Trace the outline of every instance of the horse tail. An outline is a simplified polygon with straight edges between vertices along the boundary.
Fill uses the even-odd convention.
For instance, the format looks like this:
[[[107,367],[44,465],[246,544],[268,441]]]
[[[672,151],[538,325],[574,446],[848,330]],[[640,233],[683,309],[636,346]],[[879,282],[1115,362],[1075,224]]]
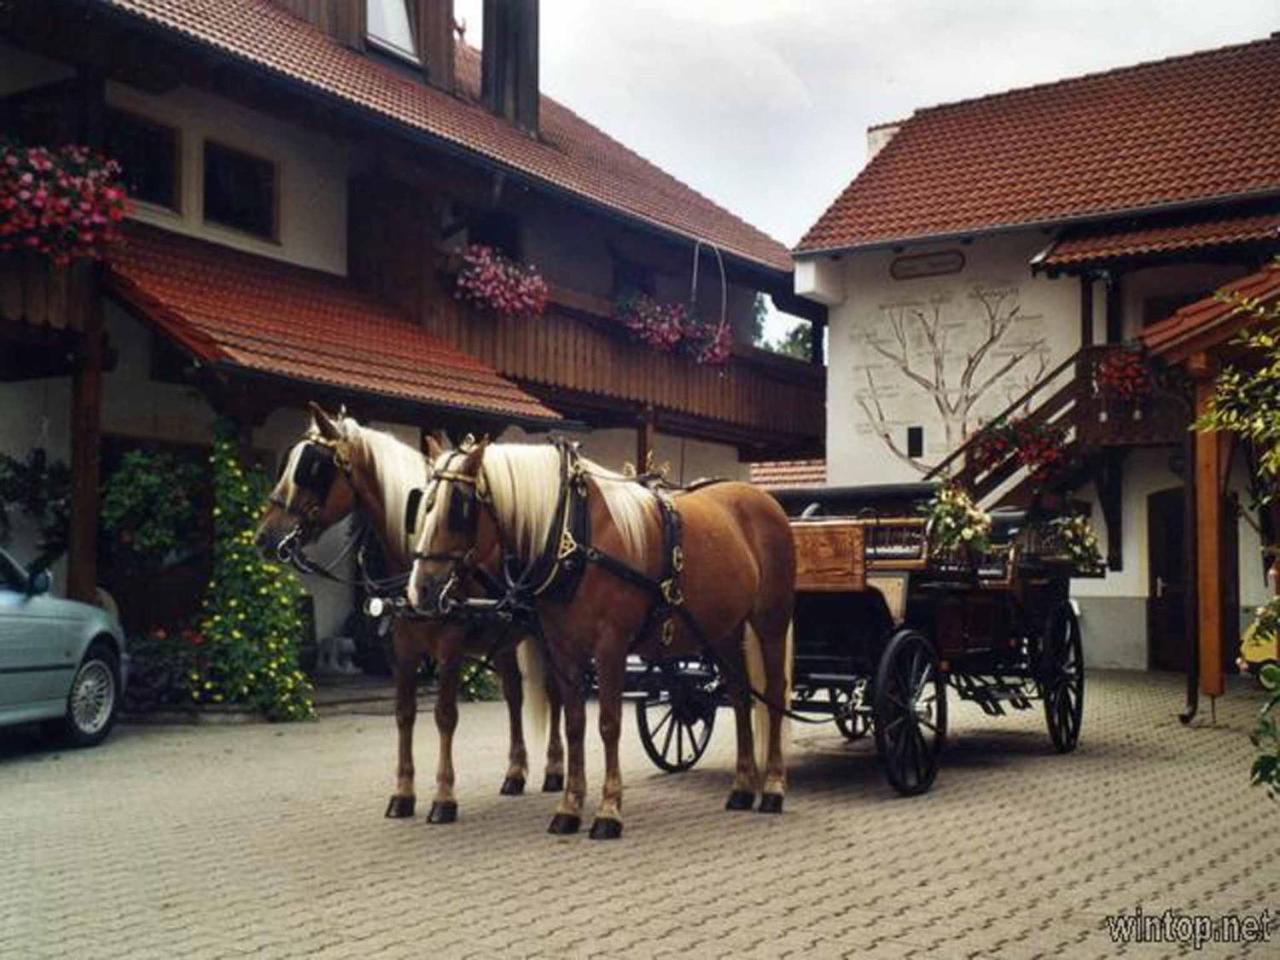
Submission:
[[[530,730],[535,742],[540,742],[546,738],[549,727],[551,707],[547,689],[548,677],[546,659],[547,654],[541,643],[531,635],[517,645],[517,659],[522,679],[523,699],[530,722]]]
[[[762,698],[767,688],[767,676],[760,636],[751,624],[747,623],[745,627],[745,658],[749,682],[756,695],[752,697],[752,724],[754,749],[757,769],[763,774],[767,761],[770,708]],[[784,643],[785,681],[783,702],[777,706],[789,709],[791,701],[792,679],[793,625],[788,623]],[[790,737],[790,719],[782,717],[781,742],[784,753]]]

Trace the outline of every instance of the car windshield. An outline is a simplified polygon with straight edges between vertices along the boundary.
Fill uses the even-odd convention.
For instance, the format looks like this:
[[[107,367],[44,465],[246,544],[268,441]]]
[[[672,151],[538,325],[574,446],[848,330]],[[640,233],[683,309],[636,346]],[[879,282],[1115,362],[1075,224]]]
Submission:
[[[27,577],[22,567],[5,551],[0,550],[0,589],[21,590],[25,588]]]

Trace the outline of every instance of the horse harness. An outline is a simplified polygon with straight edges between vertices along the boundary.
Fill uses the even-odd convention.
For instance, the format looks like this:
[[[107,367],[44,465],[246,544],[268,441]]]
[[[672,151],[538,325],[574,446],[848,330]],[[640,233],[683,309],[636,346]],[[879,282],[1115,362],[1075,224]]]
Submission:
[[[545,544],[532,562],[519,571],[514,553],[505,551],[502,563],[503,582],[476,565],[473,551],[415,554],[415,559],[452,563],[440,586],[433,585],[433,606],[426,615],[462,619],[483,619],[497,614],[501,619],[518,619],[535,632],[541,633],[534,604],[539,598],[571,603],[588,565],[593,563],[649,595],[653,602],[632,646],[638,646],[656,630],[663,647],[673,644],[677,617],[682,620],[705,647],[705,633],[686,607],[680,579],[684,566],[681,517],[667,491],[650,482],[658,505],[663,537],[663,569],[659,579],[652,578],[624,561],[599,549],[592,542],[588,478],[577,444],[561,438],[552,439],[560,454],[560,493]],[[447,523],[454,532],[473,530],[478,514],[474,504],[490,502],[481,478],[454,472],[452,457],[441,470],[432,471],[432,479],[452,481]],[[449,592],[469,575],[475,575],[490,596],[484,598],[449,599]]]

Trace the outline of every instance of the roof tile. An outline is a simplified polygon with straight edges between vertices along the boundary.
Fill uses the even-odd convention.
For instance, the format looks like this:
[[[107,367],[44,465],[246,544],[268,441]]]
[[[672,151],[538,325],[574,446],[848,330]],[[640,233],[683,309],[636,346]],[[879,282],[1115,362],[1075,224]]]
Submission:
[[[1226,197],[1280,192],[1280,36],[917,111],[800,240],[798,253],[843,249],[1023,225],[1052,223]]]
[[[1034,261],[1037,267],[1057,268],[1129,257],[1239,244],[1280,240],[1280,210],[1249,216],[1217,217],[1210,219],[1188,219],[1156,226],[1134,223],[1124,227],[1106,226],[1071,230],[1058,240],[1047,254]]]
[[[711,242],[726,252],[782,272],[792,270],[787,248],[617,142],[557,102],[543,95],[540,108],[540,138],[532,138],[488,111],[479,103],[480,52],[460,43],[456,64],[461,95],[455,97],[430,87],[416,77],[345,47],[317,28],[264,0],[99,0],[151,22],[412,129],[439,137],[553,186],[683,236]]]
[[[536,421],[558,420],[560,416],[479,361],[466,355],[338,277],[138,224],[129,224],[125,242],[109,255],[109,288],[204,362],[229,364],[252,371],[420,403]]]
[[[1148,350],[1170,362],[1179,362],[1198,350],[1210,349],[1227,341],[1251,322],[1253,314],[1237,308],[1242,298],[1266,305],[1280,299],[1280,261],[1275,261],[1260,270],[1228,283],[1207,297],[1181,308],[1168,318],[1145,327],[1141,334],[1141,340]]]

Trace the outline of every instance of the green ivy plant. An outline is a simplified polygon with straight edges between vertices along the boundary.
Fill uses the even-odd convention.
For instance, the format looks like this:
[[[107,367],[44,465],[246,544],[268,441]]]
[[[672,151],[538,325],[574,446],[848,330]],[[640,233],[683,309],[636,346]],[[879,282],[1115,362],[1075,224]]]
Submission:
[[[1251,737],[1252,742],[1259,752],[1254,761],[1251,771],[1252,784],[1265,787],[1272,799],[1280,800],[1280,665],[1270,663],[1263,665],[1259,673],[1259,679],[1270,696],[1261,709],[1257,726]]]
[[[34,570],[43,570],[51,566],[67,551],[70,519],[71,482],[70,470],[63,461],[50,460],[44,448],[33,448],[23,460],[0,453],[0,541],[7,540],[11,533],[15,511],[24,515],[35,523],[39,532],[37,554],[28,565]]]
[[[215,539],[213,569],[197,625],[186,640],[197,650],[187,677],[191,699],[198,703],[238,703],[250,705],[275,721],[314,718],[313,688],[298,666],[303,623],[298,606],[304,591],[292,571],[260,556],[253,542],[254,528],[270,485],[262,470],[245,468],[239,461],[234,423],[222,419],[215,425],[215,438],[210,462],[213,470]]]
[[[109,537],[113,558],[128,569],[144,574],[159,571],[170,558],[190,548],[197,527],[195,507],[189,492],[199,484],[199,469],[194,465],[180,460],[169,454],[134,450],[127,453],[104,485],[100,514],[102,527]]]

